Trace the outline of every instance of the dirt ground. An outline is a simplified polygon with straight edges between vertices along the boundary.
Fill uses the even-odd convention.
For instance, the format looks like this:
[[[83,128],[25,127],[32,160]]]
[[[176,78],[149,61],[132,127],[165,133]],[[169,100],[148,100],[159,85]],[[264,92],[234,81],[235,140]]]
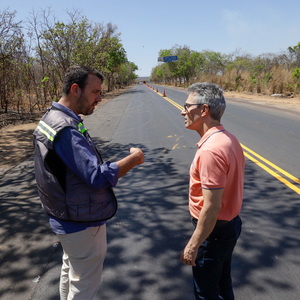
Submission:
[[[15,125],[9,125],[4,127],[0,129],[0,176],[4,174],[6,171],[22,162],[30,157],[33,153],[33,145],[32,141],[33,135],[32,135],[39,121],[39,117],[33,122],[27,123],[24,120],[23,123]],[[106,94],[102,100],[97,106],[97,109],[112,99],[125,92],[128,89],[120,89]],[[41,112],[41,117],[43,114]]]
[[[33,154],[32,134],[38,123],[38,118],[35,122],[19,124],[17,125],[8,125],[0,130],[0,176],[5,173],[9,169],[25,160]],[[271,96],[254,95],[231,92],[225,92],[225,98],[237,99],[237,101],[241,101],[250,102],[254,104],[265,106],[270,106],[286,110],[300,113],[300,97],[294,98],[271,97]],[[108,94],[103,98],[102,102],[98,104],[97,108],[101,107],[104,104],[122,93],[127,89],[121,89],[119,90]]]
[[[283,97],[276,97],[264,95],[252,94],[245,93],[229,92],[225,92],[225,98],[229,98],[243,100],[241,101],[249,102],[265,106],[269,106],[278,108],[295,112],[300,112],[300,97],[291,98]]]

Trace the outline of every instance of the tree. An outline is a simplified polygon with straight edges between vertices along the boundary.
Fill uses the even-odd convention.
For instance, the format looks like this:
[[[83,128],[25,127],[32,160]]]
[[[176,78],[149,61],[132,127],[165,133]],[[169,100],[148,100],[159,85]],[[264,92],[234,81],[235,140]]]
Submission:
[[[163,80],[174,81],[176,86],[178,75],[178,62],[176,61],[173,62],[163,63],[164,67],[158,69],[159,74],[162,70],[165,70],[166,73]],[[158,54],[159,57],[163,57],[172,56],[176,55],[174,46],[173,49],[161,49]],[[163,77],[159,76],[157,77],[161,78]]]
[[[19,74],[17,65],[20,64],[22,65],[22,54],[24,46],[24,38],[22,32],[21,22],[16,22],[15,19],[16,11],[12,12],[5,10],[2,12],[0,12],[0,77],[1,81],[0,90],[1,107],[5,109],[5,113],[9,112],[8,111],[8,107],[12,98],[13,92],[17,84],[18,76]]]
[[[72,17],[69,23],[60,22],[58,21],[53,24],[50,23],[49,18],[45,18],[44,23],[45,28],[42,34],[42,49],[44,60],[46,60],[48,65],[50,65],[57,70],[57,74],[61,81],[65,72],[77,59],[78,50],[83,49],[89,39],[89,34],[91,30],[91,26],[85,17]]]
[[[112,90],[116,81],[118,73],[120,73],[122,64],[126,63],[126,52],[125,50],[120,43],[116,43],[112,50],[108,55],[105,68],[105,72],[108,80],[108,92]]]
[[[152,69],[151,75],[151,79],[155,82],[158,83],[165,82],[170,84],[171,83],[172,75],[169,67],[168,64],[164,63],[164,64],[159,65]]]
[[[121,67],[121,71],[119,74],[118,82],[119,82],[120,87],[124,85],[129,85],[133,83],[137,78],[137,76],[134,72],[138,70],[138,66],[136,65],[132,62],[126,61]]]
[[[294,60],[294,63],[295,67],[300,67],[300,42],[298,42],[298,44],[296,46],[288,47],[288,50],[292,56]]]
[[[176,55],[179,61],[164,63],[165,67],[161,68],[153,69],[153,78],[157,78],[156,79],[164,77],[166,79],[170,80],[174,80],[176,86],[178,80],[181,86],[182,81],[189,83],[192,77],[196,77],[203,68],[204,56],[200,53],[196,51],[191,50],[188,46],[182,46],[176,45],[171,49],[161,49],[158,55],[161,57]],[[167,72],[163,77],[161,73],[162,71]]]
[[[42,11],[43,21],[38,23],[34,17],[31,23],[31,27],[36,37],[37,45],[36,52],[42,67],[42,76],[39,82],[44,92],[45,100],[47,92],[52,99],[57,97],[59,84],[63,79],[63,76],[66,70],[72,65],[84,65],[93,67],[100,70],[104,75],[108,84],[108,92],[113,89],[118,77],[122,64],[126,62],[126,52],[120,41],[120,33],[116,31],[118,27],[109,23],[105,26],[99,23],[92,23],[88,21],[86,17],[80,15],[79,11],[68,12],[69,20],[65,22],[56,21],[49,10]],[[46,82],[44,78],[50,78]]]
[[[211,75],[213,74],[214,75],[218,74],[223,75],[227,64],[226,56],[221,54],[220,52],[216,52],[208,50],[205,50],[201,52],[202,56],[203,54],[204,60],[203,64],[204,72]]]
[[[178,58],[178,73],[180,82],[181,84],[181,78],[183,78],[185,83],[186,81],[188,86],[190,83],[190,79],[197,76],[202,69],[203,71],[203,64],[205,60],[205,57],[200,53],[196,51],[190,50],[189,46],[184,46],[182,47],[177,47],[177,51],[176,51]]]

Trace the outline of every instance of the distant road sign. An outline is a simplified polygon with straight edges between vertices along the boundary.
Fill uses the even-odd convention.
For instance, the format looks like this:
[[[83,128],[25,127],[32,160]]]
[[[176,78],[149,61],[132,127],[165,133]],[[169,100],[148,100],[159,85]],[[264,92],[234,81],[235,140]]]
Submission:
[[[178,59],[178,57],[176,56],[167,56],[163,57],[158,57],[158,62],[168,62],[177,61]]]
[[[163,62],[168,62],[177,61],[178,59],[178,57],[176,56],[167,56],[163,57]]]

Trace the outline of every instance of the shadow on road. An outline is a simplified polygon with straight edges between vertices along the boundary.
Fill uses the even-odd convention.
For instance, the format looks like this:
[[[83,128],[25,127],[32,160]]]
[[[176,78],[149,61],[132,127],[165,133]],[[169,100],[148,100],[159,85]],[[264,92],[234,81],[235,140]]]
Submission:
[[[300,239],[298,232],[300,225],[300,208],[299,195],[260,169],[252,163],[247,160],[245,173],[244,202],[242,211],[243,227],[243,231],[234,258],[234,276],[235,286],[239,289],[248,286],[254,294],[259,293],[261,296],[256,299],[275,299],[271,296],[273,292],[277,299],[294,299],[288,295],[296,295],[298,287],[292,279],[296,278],[300,274],[288,269],[286,265],[295,264],[295,270],[299,270],[300,262],[298,254],[299,253]],[[278,294],[281,291],[283,295]]]
[[[192,226],[189,219],[187,198],[188,192],[188,169],[182,170],[177,160],[173,159],[170,152],[162,148],[151,149],[140,145],[135,145],[144,151],[146,159],[144,164],[135,168],[120,180],[115,190],[119,203],[119,208],[115,217],[108,221],[108,250],[101,287],[99,294],[99,299],[145,300],[150,299],[164,299],[181,300],[192,294],[191,269],[180,264],[179,257],[192,232]],[[31,160],[19,165],[1,178],[0,227],[0,259],[0,299],[24,299],[24,295],[40,295],[42,291],[46,291],[47,299],[58,299],[58,281],[62,250],[49,227],[46,215],[42,212],[34,183],[33,165]],[[293,292],[296,288],[288,278],[261,274],[259,285],[253,274],[267,269],[271,272],[281,263],[280,258],[287,254],[300,266],[296,254],[299,250],[300,238],[296,233],[300,226],[299,209],[299,200],[295,193],[286,188],[282,184],[274,185],[274,180],[269,176],[261,176],[261,171],[247,160],[245,178],[245,194],[242,214],[243,224],[243,231],[235,252],[233,262],[233,281],[237,291],[247,286],[262,294],[272,288],[283,289]],[[125,156],[120,149],[125,149],[123,144],[110,144],[102,150],[104,159],[117,160]],[[284,203],[279,195],[284,193],[290,204]],[[97,145],[107,145],[107,141],[95,139]],[[53,276],[42,277],[47,273]],[[264,228],[260,232],[256,228]]]
[[[0,194],[1,201],[0,204],[0,259],[0,299],[25,299],[34,289],[39,279],[45,272],[50,267],[58,263],[52,260],[59,248],[55,241],[55,237],[51,232],[48,225],[48,219],[41,209],[34,182],[33,162],[30,160],[24,162],[13,168],[3,176],[1,177]]]
[[[128,173],[120,180],[115,190],[119,203],[119,208],[117,214],[108,224],[108,253],[105,262],[102,286],[103,287],[99,293],[100,299],[120,299],[124,300],[153,299],[185,299],[187,294],[192,292],[190,268],[182,265],[179,260],[182,251],[192,230],[187,204],[188,194],[188,172],[183,176],[177,162],[170,156],[170,152],[164,148],[151,149],[141,145],[135,145],[143,150],[145,157],[145,162]],[[120,153],[120,149],[124,149],[124,145],[116,144],[111,144],[103,150],[103,157],[115,161],[123,157],[125,153]],[[100,144],[104,141],[95,139],[96,143]]]
[[[124,95],[136,94],[141,93],[146,93],[146,91],[141,89],[132,89],[134,88],[130,89],[124,92]]]

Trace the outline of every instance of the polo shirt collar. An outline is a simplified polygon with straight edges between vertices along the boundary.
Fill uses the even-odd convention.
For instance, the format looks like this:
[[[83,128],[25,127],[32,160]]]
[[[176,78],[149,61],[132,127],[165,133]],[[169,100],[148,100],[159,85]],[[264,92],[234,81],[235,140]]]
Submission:
[[[201,137],[200,141],[196,144],[198,147],[199,148],[203,145],[210,136],[218,132],[225,131],[224,126],[220,124],[221,125],[215,126],[213,127],[208,130],[203,136],[204,137]]]
[[[82,121],[81,117],[74,112],[74,111],[63,105],[57,102],[53,101],[52,106],[61,110],[68,115],[77,120],[81,122],[82,122]]]

